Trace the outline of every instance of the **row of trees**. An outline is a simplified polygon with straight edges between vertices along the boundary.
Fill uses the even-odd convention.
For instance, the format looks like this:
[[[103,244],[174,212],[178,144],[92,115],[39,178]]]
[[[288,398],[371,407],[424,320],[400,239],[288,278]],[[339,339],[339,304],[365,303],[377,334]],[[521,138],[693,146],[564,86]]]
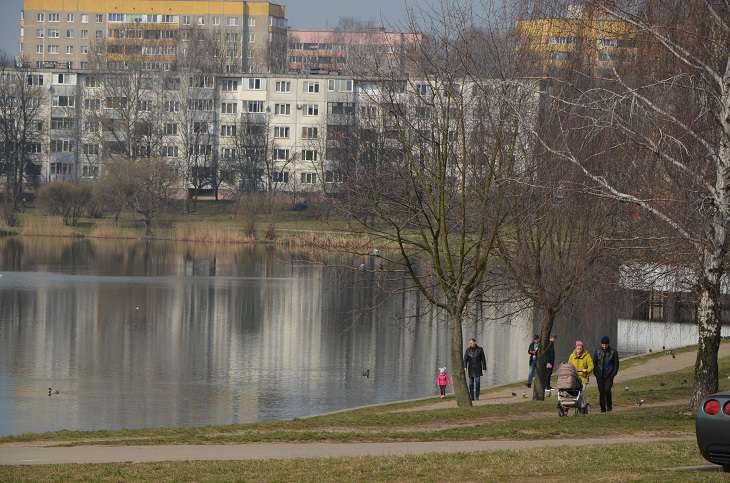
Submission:
[[[463,322],[472,308],[486,300],[520,300],[540,310],[542,348],[566,302],[595,282],[619,283],[619,267],[634,264],[653,267],[643,275],[670,271],[694,292],[699,336],[692,407],[718,388],[719,303],[728,247],[730,148],[730,6],[725,2],[629,0],[566,2],[557,1],[467,2],[452,0],[412,13],[407,30],[425,34],[409,60],[422,75],[419,80],[405,80],[381,57],[366,64],[378,66],[370,100],[383,114],[382,139],[368,138],[363,130],[350,134],[354,140],[341,208],[369,234],[396,244],[400,253],[387,261],[395,274],[407,274],[410,288],[420,291],[432,305],[447,313],[452,336],[452,367],[461,367]],[[557,19],[553,37],[572,48],[550,60],[547,37],[527,35],[523,20]],[[470,404],[463,374],[456,370],[454,378],[459,405]],[[534,397],[541,397],[542,387],[537,383]]]

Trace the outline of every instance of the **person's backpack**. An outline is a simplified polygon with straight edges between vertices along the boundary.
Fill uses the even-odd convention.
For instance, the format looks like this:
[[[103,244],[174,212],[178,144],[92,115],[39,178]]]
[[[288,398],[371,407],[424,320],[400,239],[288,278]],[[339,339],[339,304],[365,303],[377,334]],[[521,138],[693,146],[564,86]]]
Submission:
[[[557,374],[557,386],[556,386],[558,390],[571,390],[577,388],[577,371],[575,367],[571,364],[565,362],[560,364]]]

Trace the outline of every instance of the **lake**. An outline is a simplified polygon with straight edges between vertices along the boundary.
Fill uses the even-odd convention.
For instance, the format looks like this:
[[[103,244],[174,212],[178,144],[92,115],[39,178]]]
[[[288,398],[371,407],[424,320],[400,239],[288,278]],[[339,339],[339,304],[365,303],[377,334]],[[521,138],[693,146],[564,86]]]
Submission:
[[[42,238],[0,239],[0,435],[68,429],[77,430],[220,424],[291,418],[356,406],[428,396],[437,392],[433,382],[438,367],[448,365],[449,336],[444,319],[425,309],[425,301],[414,293],[405,293],[376,275],[354,269],[365,261],[330,253],[290,252],[267,246],[216,246],[137,241],[100,241]],[[527,348],[533,324],[527,314],[501,316],[490,308],[481,319],[467,323],[465,337],[475,336],[486,349],[489,368],[481,386],[511,382],[527,376]],[[49,386],[60,392],[49,398]]]

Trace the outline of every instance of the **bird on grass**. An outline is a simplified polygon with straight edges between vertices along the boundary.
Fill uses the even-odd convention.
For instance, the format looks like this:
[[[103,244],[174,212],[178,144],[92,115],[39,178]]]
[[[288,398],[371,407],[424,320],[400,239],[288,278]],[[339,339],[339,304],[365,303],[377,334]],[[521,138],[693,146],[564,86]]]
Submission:
[[[636,400],[635,403],[636,406],[641,407],[646,401],[642,399],[638,399],[640,400]]]
[[[48,390],[48,396],[51,397],[52,395],[56,395],[60,394],[60,391],[58,390],[54,390],[53,388],[49,387]]]
[[[517,393],[513,392],[511,394],[513,397],[517,397]]]
[[[630,389],[627,385],[624,389],[625,391],[629,391]]]

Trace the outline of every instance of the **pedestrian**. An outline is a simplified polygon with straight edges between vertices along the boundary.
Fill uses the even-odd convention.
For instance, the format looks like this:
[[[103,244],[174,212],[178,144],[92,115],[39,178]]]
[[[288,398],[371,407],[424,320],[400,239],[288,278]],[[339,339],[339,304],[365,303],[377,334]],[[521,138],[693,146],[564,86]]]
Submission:
[[[585,388],[589,383],[590,379],[590,375],[593,371],[594,367],[593,361],[589,353],[585,350],[584,343],[578,339],[575,344],[575,349],[571,354],[569,358],[568,363],[574,366],[577,372],[578,378],[583,385],[585,393]]]
[[[619,356],[617,351],[610,346],[610,340],[608,336],[604,336],[601,340],[600,348],[594,352],[593,358],[595,365],[593,372],[594,372],[599,393],[601,412],[603,413],[612,411],[612,388],[614,379],[619,370]]]
[[[480,390],[480,379],[486,369],[486,359],[483,349],[477,345],[476,339],[470,338],[468,342],[468,346],[464,355],[464,369],[469,379],[469,392],[471,401],[479,400]]]
[[[551,334],[547,345],[545,351],[546,368],[545,375],[545,380],[543,386],[546,390],[552,390],[551,383],[551,379],[554,368],[555,362],[555,344],[556,336],[553,334]]]
[[[539,335],[535,334],[532,341],[528,347],[529,361],[529,370],[528,375],[527,386],[529,389],[532,385],[536,370],[537,367],[538,355],[540,348],[540,339]]]
[[[436,378],[436,384],[438,385],[440,392],[440,397],[441,399],[445,398],[447,386],[452,383],[449,377],[445,366],[441,368],[439,368],[439,373]]]

